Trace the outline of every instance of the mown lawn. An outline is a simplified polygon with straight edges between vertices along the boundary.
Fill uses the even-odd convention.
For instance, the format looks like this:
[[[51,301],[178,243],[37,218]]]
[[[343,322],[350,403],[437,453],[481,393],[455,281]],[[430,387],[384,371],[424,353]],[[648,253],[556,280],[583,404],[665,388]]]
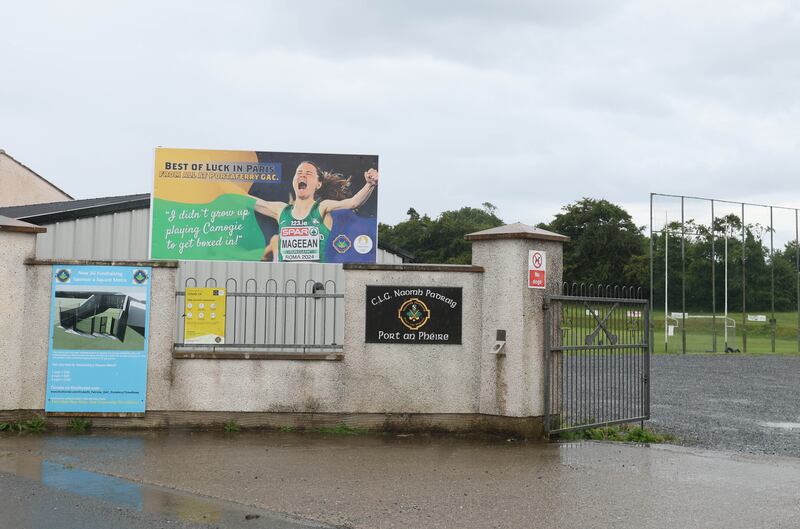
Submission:
[[[690,316],[701,315],[710,317],[701,319],[690,318],[686,320],[686,353],[713,353],[714,329],[711,314],[693,313],[689,312]],[[786,354],[798,354],[798,316],[796,312],[775,313],[775,353]],[[768,322],[758,322],[746,321],[747,354],[772,354],[772,325]],[[681,326],[676,327],[673,336],[669,337],[665,352],[664,329],[664,311],[654,311],[650,317],[654,328],[653,353],[682,353]],[[728,317],[735,319],[736,329],[728,328],[729,346],[744,352],[742,314],[729,312]],[[716,352],[724,354],[724,333],[723,318],[718,314],[716,325],[717,347]],[[763,312],[753,312],[749,314],[765,314],[768,321],[771,314]],[[674,320],[670,320],[670,324],[675,324]]]

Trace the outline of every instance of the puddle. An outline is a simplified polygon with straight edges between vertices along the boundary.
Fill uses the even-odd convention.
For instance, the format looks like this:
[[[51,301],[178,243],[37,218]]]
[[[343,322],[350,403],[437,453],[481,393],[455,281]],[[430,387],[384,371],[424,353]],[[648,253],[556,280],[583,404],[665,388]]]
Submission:
[[[800,423],[796,422],[760,422],[759,424],[764,427],[771,428],[779,429],[790,430],[800,429]]]
[[[142,484],[111,476],[80,469],[31,456],[19,456],[5,451],[0,459],[0,472],[10,473],[39,482],[45,486],[79,496],[95,498],[125,509],[149,513],[167,518],[213,527],[223,527],[232,529],[245,528],[295,529],[321,529],[331,527],[320,523],[294,519],[266,511],[216,499],[176,491],[162,487]]]

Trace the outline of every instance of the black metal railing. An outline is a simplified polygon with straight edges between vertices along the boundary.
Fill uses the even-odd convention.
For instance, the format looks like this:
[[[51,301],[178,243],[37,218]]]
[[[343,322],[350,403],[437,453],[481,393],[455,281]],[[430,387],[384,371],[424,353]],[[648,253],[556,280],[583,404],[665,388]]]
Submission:
[[[641,286],[592,283],[565,282],[562,285],[562,295],[569,296],[615,298],[632,299],[646,299],[646,288]]]

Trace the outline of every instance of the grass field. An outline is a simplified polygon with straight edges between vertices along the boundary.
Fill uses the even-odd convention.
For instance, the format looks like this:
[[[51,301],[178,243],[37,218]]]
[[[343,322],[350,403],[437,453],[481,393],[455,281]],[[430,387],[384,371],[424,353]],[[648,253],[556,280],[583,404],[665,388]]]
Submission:
[[[693,313],[689,312],[691,316],[705,315],[710,318],[697,319],[691,318],[686,320],[686,353],[704,353],[713,352],[713,339],[714,335],[711,314]],[[775,313],[776,326],[775,331],[775,353],[786,354],[798,354],[798,317],[796,312]],[[746,321],[747,354],[772,354],[772,325],[768,322],[758,322]],[[681,326],[676,327],[673,336],[669,337],[666,352],[664,344],[664,311],[654,311],[651,315],[651,321],[654,326],[653,353],[682,353]],[[729,345],[735,349],[745,352],[743,344],[744,330],[741,313],[729,312],[728,316],[736,321],[735,335],[729,327]],[[718,314],[716,325],[717,331],[717,352],[724,353],[724,330],[722,317]],[[675,324],[675,320],[670,320],[669,324]],[[766,313],[768,321],[771,314]]]

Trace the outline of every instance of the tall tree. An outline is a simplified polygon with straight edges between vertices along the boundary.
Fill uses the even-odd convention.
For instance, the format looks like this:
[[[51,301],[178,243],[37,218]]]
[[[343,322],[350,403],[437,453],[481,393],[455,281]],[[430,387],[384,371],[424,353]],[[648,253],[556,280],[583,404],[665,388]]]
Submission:
[[[583,198],[577,202],[564,206],[550,223],[538,225],[541,227],[571,237],[564,247],[564,271],[563,276],[565,281],[608,284],[629,284],[644,285],[648,274],[648,265],[646,257],[646,239],[642,233],[644,228],[636,226],[629,213],[622,208],[604,199]]]
[[[471,244],[463,239],[465,234],[502,225],[503,221],[495,215],[496,207],[489,203],[483,203],[483,209],[467,207],[456,210],[443,212],[439,217],[433,219],[427,215],[421,215],[412,207],[407,212],[409,219],[393,226],[385,224],[379,224],[379,238],[383,241],[414,253],[417,262],[434,263],[467,264],[471,262]]]

